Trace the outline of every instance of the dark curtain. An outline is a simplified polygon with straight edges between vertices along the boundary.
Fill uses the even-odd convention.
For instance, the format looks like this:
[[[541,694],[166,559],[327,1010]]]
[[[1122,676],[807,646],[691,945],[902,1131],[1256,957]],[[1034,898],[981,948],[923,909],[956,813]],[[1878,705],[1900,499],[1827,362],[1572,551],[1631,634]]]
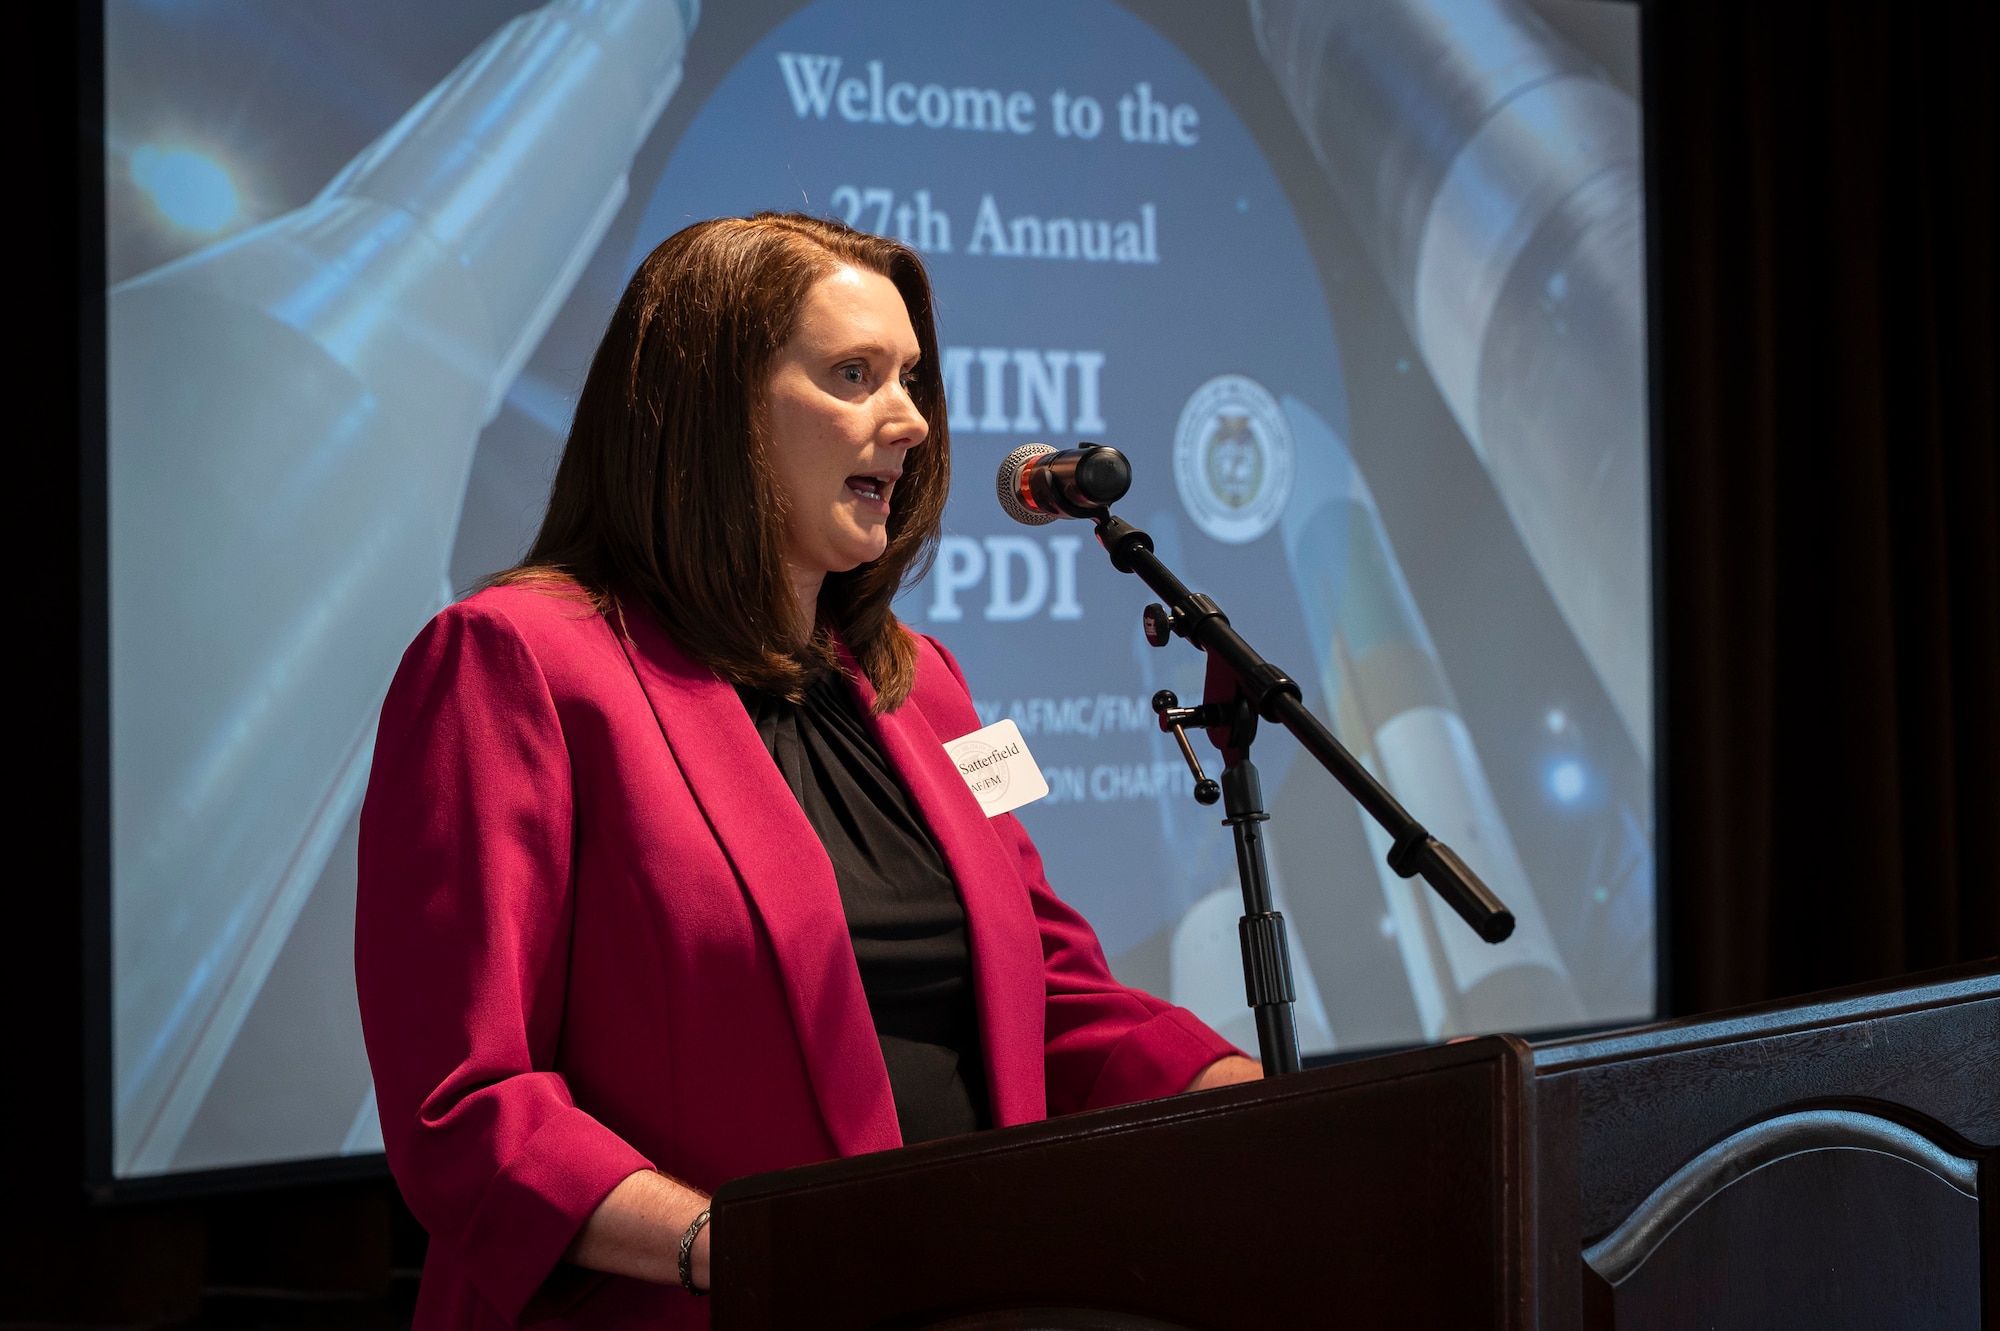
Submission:
[[[1671,1011],[1698,1012],[2000,953],[2000,494],[1995,399],[1996,8],[1990,4],[1656,3],[1646,12],[1649,185],[1655,265],[1656,484],[1660,487],[1666,988]]]

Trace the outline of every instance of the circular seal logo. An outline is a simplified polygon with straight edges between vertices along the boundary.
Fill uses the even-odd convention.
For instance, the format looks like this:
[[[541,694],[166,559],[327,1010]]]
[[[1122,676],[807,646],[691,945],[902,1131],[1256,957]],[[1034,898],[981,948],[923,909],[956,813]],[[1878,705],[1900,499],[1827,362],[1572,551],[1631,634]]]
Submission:
[[[1288,498],[1293,478],[1294,446],[1289,426],[1278,404],[1268,391],[1249,377],[1231,374],[1210,379],[1194,392],[1182,411],[1175,434],[1174,473],[1179,496],[1192,521],[1207,535],[1228,543],[1247,543],[1265,534],[1279,518]]]

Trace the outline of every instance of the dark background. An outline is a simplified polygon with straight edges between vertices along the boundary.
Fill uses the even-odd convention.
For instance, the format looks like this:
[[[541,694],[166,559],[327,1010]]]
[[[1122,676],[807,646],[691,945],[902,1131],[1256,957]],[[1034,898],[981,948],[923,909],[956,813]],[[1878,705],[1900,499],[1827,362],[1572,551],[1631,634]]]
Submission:
[[[1992,4],[1646,0],[1643,20],[1652,292],[1663,991],[1667,1011],[1683,1015],[2000,954],[2000,433],[1996,432],[1995,182],[2000,170],[1996,21]],[[104,812],[87,755],[102,753],[103,633],[87,610],[103,577],[101,307],[104,279],[101,89],[96,6],[20,17],[4,88],[31,161],[14,212],[30,229],[11,292],[17,343],[14,519],[16,706],[8,902],[0,935],[9,1129],[0,1198],[0,1320],[346,1327],[406,1325],[424,1240],[383,1177],[353,1179],[93,1206],[83,1190],[87,1057],[86,881],[103,881]],[[691,88],[721,72],[707,69],[698,43],[686,69]],[[1168,29],[1181,1],[1134,6]]]

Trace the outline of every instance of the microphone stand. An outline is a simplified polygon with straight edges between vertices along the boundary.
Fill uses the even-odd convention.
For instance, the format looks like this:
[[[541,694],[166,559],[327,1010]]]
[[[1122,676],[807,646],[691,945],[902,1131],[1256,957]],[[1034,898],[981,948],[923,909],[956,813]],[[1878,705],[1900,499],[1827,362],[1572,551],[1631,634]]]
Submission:
[[[1421,876],[1487,943],[1500,943],[1513,932],[1515,918],[1452,849],[1433,837],[1304,705],[1298,684],[1265,659],[1234,629],[1211,597],[1190,591],[1156,555],[1149,535],[1111,514],[1106,506],[1090,516],[1115,569],[1136,575],[1166,603],[1145,608],[1147,641],[1160,648],[1177,635],[1204,652],[1208,659],[1203,703],[1186,709],[1165,689],[1152,699],[1162,731],[1173,735],[1196,780],[1195,799],[1206,805],[1221,799],[1234,838],[1245,909],[1239,928],[1248,1001],[1255,1014],[1261,1059],[1266,1077],[1300,1070],[1293,1005],[1295,998],[1283,917],[1273,909],[1261,825],[1265,820],[1259,778],[1249,754],[1259,718],[1284,726],[1392,838],[1387,864],[1401,877]],[[1220,786],[1205,776],[1184,730],[1190,725],[1205,728],[1225,759]]]

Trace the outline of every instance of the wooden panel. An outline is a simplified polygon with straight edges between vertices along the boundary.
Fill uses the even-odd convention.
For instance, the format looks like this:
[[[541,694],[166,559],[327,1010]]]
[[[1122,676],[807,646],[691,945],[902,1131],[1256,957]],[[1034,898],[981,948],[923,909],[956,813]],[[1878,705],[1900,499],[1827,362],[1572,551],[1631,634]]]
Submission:
[[[1826,1149],[1788,1157],[1733,1182],[1694,1211],[1612,1291],[1615,1331],[1874,1331],[1902,1327],[1936,1331],[1978,1331],[1980,1310],[1979,1205],[1934,1174],[1904,1160],[1861,1150]]]
[[[1527,1046],[1504,1036],[1329,1068],[1271,1082],[1132,1106],[738,1181],[717,1193],[715,1328],[727,1331],[810,1325],[816,1328],[920,1327],[985,1309],[1088,1306],[1208,1331],[1325,1324],[1335,1311],[1343,1324],[1424,1328],[1527,1327],[1532,1300],[1531,1149]]]
[[[1710,1019],[1683,1021],[1535,1049],[1540,1095],[1577,1097],[1577,1233],[1589,1240],[1610,1230],[1672,1172],[1726,1135],[1792,1106],[1839,1101],[1898,1107],[1918,1127],[1940,1127],[1972,1147],[2000,1145],[2000,976],[1988,965],[1959,969],[1946,978],[1904,989],[1873,988],[1793,1005],[1774,1005]]]
[[[1537,1082],[1535,1093],[1536,1169],[1537,1328],[1541,1331],[1582,1331],[1585,1269],[1581,1259],[1582,1242],[1579,1214],[1581,1191],[1578,1156],[1579,1116],[1578,1088],[1575,1079],[1553,1078]]]

